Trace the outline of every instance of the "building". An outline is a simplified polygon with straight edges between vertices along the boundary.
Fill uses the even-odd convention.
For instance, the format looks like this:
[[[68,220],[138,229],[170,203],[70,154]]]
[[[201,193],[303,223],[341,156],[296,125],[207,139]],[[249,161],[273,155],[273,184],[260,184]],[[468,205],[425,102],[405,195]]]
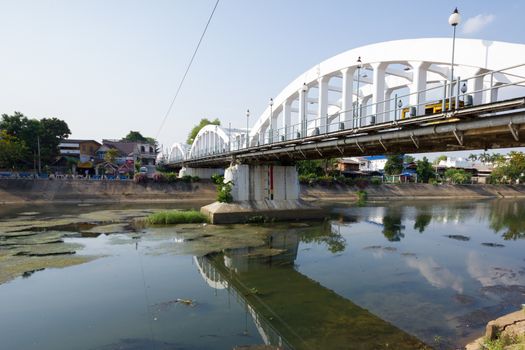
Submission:
[[[60,156],[75,158],[81,163],[92,161],[96,158],[96,153],[101,145],[100,143],[94,140],[67,139],[62,139],[58,145]]]
[[[477,161],[473,161],[468,159],[447,157],[447,160],[441,160],[437,166],[438,173],[442,174],[448,169],[462,169],[476,177],[476,181],[481,183],[485,183],[487,177],[491,174],[494,167],[493,163],[488,163]]]
[[[97,151],[97,157],[102,160],[108,149],[116,149],[120,152],[117,158],[117,164],[122,164],[131,159],[134,163],[139,162],[143,165],[156,165],[157,152],[156,145],[145,142],[132,142],[112,140],[103,140],[103,144]]]

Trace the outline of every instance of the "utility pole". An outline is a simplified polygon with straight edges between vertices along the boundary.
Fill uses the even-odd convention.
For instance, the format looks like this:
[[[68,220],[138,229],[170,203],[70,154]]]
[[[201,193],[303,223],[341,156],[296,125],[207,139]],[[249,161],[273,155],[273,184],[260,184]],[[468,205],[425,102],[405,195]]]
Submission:
[[[41,172],[41,157],[40,142],[40,138],[41,137],[37,136],[37,142],[38,158],[38,169],[39,175]]]

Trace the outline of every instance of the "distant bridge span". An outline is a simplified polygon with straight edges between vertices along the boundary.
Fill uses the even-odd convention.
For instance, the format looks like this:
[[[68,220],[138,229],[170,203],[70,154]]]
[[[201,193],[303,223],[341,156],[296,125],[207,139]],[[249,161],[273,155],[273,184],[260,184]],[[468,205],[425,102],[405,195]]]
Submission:
[[[450,76],[451,39],[435,38],[392,41],[359,47],[327,59],[301,75],[276,96],[248,133],[241,129],[228,130],[219,126],[209,125],[202,129],[191,146],[178,143],[173,145],[168,155],[163,155],[163,161],[174,167],[211,167],[226,166],[235,161],[248,164],[267,162],[291,163],[303,159],[316,159],[328,157],[473,149],[524,146],[525,136],[519,137],[525,125],[525,45],[472,39],[457,39],[453,80]]]

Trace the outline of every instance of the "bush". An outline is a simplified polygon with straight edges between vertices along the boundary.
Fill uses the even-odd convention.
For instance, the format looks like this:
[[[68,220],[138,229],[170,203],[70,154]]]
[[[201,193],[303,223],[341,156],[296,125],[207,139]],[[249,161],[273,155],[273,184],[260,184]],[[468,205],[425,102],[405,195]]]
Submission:
[[[153,181],[157,183],[162,183],[166,182],[166,177],[161,173],[157,173],[153,174]]]
[[[223,203],[229,203],[233,202],[233,197],[231,193],[233,184],[230,180],[230,182],[219,184],[217,186],[217,201]]]
[[[215,174],[211,176],[211,178],[212,182],[216,185],[219,185],[224,183],[224,176],[219,174]]]
[[[185,183],[191,183],[192,181],[192,176],[190,175],[185,175],[181,177],[180,180],[181,181]]]
[[[363,190],[369,186],[369,180],[366,178],[359,178],[355,179],[355,184],[359,189]]]
[[[137,173],[134,176],[133,181],[138,184],[143,183],[147,183],[148,179],[146,175],[147,174]]]
[[[172,224],[189,223],[204,223],[208,221],[206,216],[198,211],[192,210],[186,211],[172,210],[170,211],[164,211],[156,213],[150,214],[146,220],[147,224],[160,225]]]
[[[310,174],[303,175],[299,175],[299,182],[302,184],[314,185],[319,181],[319,177],[315,174],[314,173],[310,173]]]
[[[317,179],[320,185],[327,186],[333,185],[334,181],[333,177],[329,176],[322,176]]]
[[[438,180],[434,178],[430,178],[429,180],[429,184],[436,185],[440,184],[439,183]]]
[[[192,176],[191,178],[191,182],[198,182],[200,181],[200,177],[198,176]]]
[[[358,197],[357,201],[357,205],[360,206],[364,206],[366,203],[368,196],[367,192],[363,190],[360,190],[356,192],[357,197]]]
[[[370,182],[373,185],[377,186],[382,184],[382,179],[379,177],[373,177]]]
[[[171,183],[173,183],[178,182],[179,178],[177,173],[169,172],[171,173],[165,173],[164,175],[166,182]]]

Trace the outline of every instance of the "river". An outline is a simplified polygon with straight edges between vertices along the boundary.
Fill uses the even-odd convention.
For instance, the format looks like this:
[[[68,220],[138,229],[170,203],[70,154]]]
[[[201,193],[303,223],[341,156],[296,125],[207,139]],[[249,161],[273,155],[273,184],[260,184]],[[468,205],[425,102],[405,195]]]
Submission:
[[[22,349],[231,349],[242,345],[269,344],[286,349],[413,349],[429,347],[439,349],[460,347],[482,334],[487,321],[521,307],[525,300],[525,200],[479,200],[474,201],[425,201],[370,203],[362,207],[340,204],[331,204],[331,218],[323,222],[299,222],[258,225],[185,225],[166,227],[146,226],[137,219],[161,208],[181,208],[175,205],[88,206],[84,205],[0,206],[0,349]]]

